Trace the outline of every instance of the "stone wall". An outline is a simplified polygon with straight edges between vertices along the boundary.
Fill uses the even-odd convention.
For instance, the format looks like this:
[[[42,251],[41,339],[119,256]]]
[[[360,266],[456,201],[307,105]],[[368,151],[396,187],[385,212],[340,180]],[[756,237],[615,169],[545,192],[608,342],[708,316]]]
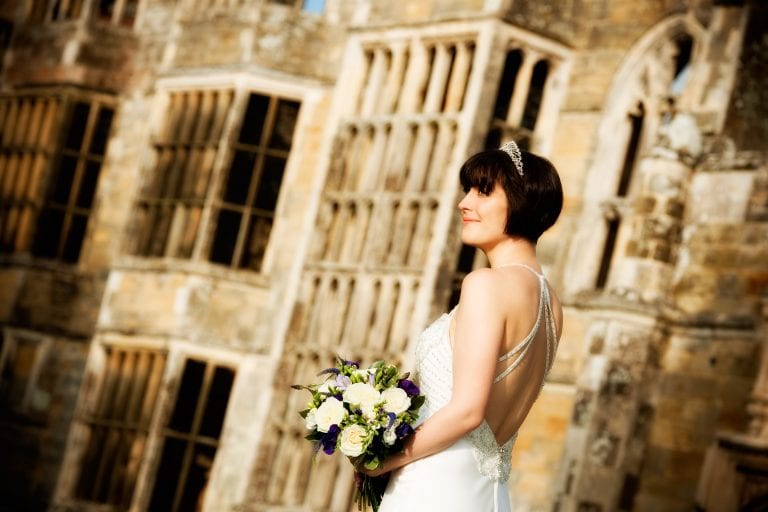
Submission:
[[[18,502],[30,509],[96,510],[108,505],[145,511],[154,500],[171,441],[194,433],[175,431],[173,412],[219,392],[221,432],[204,440],[213,449],[188,465],[201,479],[179,495],[206,510],[349,510],[352,472],[345,460],[313,459],[297,413],[303,399],[286,385],[310,380],[338,352],[367,361],[387,356],[408,366],[419,330],[455,299],[460,278],[483,258],[459,263],[456,169],[494,135],[519,138],[555,162],[566,192],[563,216],[538,247],[546,272],[564,304],[565,326],[555,366],[517,441],[509,485],[515,510],[678,510],[695,506],[705,454],[722,429],[741,430],[748,421],[746,408],[762,350],[759,319],[768,281],[768,185],[764,141],[765,7],[751,2],[749,26],[743,2],[682,1],[327,0],[322,14],[302,12],[301,2],[189,0],[140,1],[134,24],[97,21],[90,12],[68,19],[27,20],[38,1],[0,8],[13,29],[0,79],[3,94],[52,88],[109,98],[116,110],[81,251],[75,264],[33,257],[28,250],[0,252],[0,447],[12,455],[0,484],[0,506]],[[251,93],[301,104],[259,269],[216,263],[210,252],[234,154],[257,146],[238,139]],[[177,239],[186,225],[197,229],[189,252],[141,253],[137,239],[152,239],[143,218],[151,203],[173,208]],[[169,158],[192,173],[201,161],[186,153],[214,155],[203,199],[185,202],[153,189]],[[221,139],[194,138],[202,120],[173,124],[190,111],[221,120]],[[112,481],[128,490],[123,497],[99,488],[96,466],[112,467]],[[199,368],[211,378],[194,397],[181,394]],[[114,422],[127,425],[128,441],[98,441]],[[524,119],[530,92],[541,95],[532,124]],[[0,151],[27,154],[0,132]],[[212,384],[214,375],[232,375],[232,386]],[[519,69],[504,81],[505,66],[519,57]],[[533,84],[534,69],[547,69],[544,84]],[[200,214],[200,224],[183,223],[191,211]]]

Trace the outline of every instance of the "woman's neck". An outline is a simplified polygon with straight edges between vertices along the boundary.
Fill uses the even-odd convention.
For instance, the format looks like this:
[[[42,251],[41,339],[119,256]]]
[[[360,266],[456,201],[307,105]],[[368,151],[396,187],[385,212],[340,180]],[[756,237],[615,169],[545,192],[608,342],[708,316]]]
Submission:
[[[485,251],[484,251],[492,268],[515,263],[521,263],[531,265],[537,265],[536,249],[536,245],[525,239],[521,238],[510,238]]]

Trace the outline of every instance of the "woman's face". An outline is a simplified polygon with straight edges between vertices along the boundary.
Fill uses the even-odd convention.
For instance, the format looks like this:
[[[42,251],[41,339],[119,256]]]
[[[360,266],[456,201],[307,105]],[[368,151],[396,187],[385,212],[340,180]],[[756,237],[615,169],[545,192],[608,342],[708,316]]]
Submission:
[[[461,237],[463,243],[483,249],[489,249],[509,236],[504,232],[507,222],[508,202],[503,188],[497,183],[489,194],[483,194],[474,187],[468,191],[458,205],[462,217],[463,225]]]

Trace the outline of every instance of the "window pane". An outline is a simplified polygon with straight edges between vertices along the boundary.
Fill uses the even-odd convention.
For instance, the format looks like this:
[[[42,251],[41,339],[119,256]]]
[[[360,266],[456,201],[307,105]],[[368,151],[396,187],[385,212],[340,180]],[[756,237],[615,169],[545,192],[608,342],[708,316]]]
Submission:
[[[303,10],[307,12],[318,14],[322,13],[324,8],[325,0],[303,0]]]
[[[225,202],[242,205],[245,205],[252,177],[256,159],[256,154],[251,152],[241,151],[237,151],[234,156],[228,177],[223,199]]]
[[[494,108],[494,119],[506,120],[512,97],[514,93],[515,82],[522,62],[522,52],[519,50],[513,50],[507,53]]]
[[[92,137],[89,153],[96,155],[103,155],[105,152],[106,145],[109,135],[113,115],[113,111],[108,108],[101,108],[99,111]]]
[[[232,263],[235,248],[242,218],[242,214],[238,212],[223,209],[219,212],[213,244],[211,251],[210,260],[214,262],[229,265]]]
[[[272,218],[255,215],[252,217],[248,232],[248,236],[240,265],[241,268],[248,268],[259,272],[268,242],[272,224]]]
[[[45,209],[41,214],[38,221],[34,247],[33,248],[33,254],[40,257],[53,258],[57,256],[58,247],[63,223],[64,214],[62,211],[53,209]]]
[[[78,207],[87,209],[91,207],[97,184],[101,165],[100,162],[88,161],[85,166],[85,171],[81,181],[79,193],[77,197],[76,204]]]
[[[186,481],[184,484],[183,492],[180,504],[176,510],[180,512],[202,510],[202,505],[199,501],[203,498],[202,493],[209,478],[210,472],[215,456],[216,448],[211,446],[203,445],[197,445],[195,446]]]
[[[228,403],[230,393],[234,379],[234,373],[231,369],[223,367],[216,367],[215,370],[212,383],[200,428],[200,435],[211,437],[218,439],[221,431]]]
[[[112,17],[114,9],[115,0],[99,0],[98,6],[98,18],[104,21],[110,21]]]
[[[10,352],[8,360],[5,361],[5,365],[0,376],[0,403],[6,407],[12,408],[21,406],[25,395],[32,379],[34,366],[37,356],[38,344],[19,342],[16,346],[14,351]]]
[[[67,205],[73,183],[76,169],[78,161],[76,157],[70,156],[62,156],[60,161],[59,166],[50,196],[52,202],[62,205]]]
[[[77,262],[84,240],[88,220],[87,216],[79,215],[73,215],[67,236],[63,251],[62,258],[65,261],[74,263]]]
[[[108,429],[103,427],[93,426],[90,430],[90,435],[88,441],[88,446],[83,457],[83,468],[92,468],[81,471],[75,494],[77,498],[89,500],[94,499],[98,491],[95,486],[96,474],[105,449],[105,445],[107,440]]]
[[[169,428],[181,432],[190,432],[197,401],[202,385],[205,368],[205,363],[189,359],[186,362],[182,379],[177,395],[175,407],[169,424]]]
[[[90,109],[90,105],[86,103],[76,102],[72,110],[72,116],[70,120],[70,124],[66,137],[65,148],[69,149],[78,150],[81,148]]]
[[[521,126],[530,130],[534,130],[538,116],[549,70],[549,65],[547,61],[541,59],[534,67],[531,79],[529,92],[521,122]]]
[[[153,512],[167,512],[172,510],[173,502],[182,468],[184,453],[186,445],[184,441],[166,437],[162,452],[161,461],[158,470],[149,510]]]
[[[138,0],[126,0],[123,7],[120,20],[120,24],[125,27],[132,27],[134,23],[138,6]]]
[[[276,116],[272,134],[269,143],[269,148],[287,150],[291,148],[293,134],[298,114],[300,104],[294,101],[280,100],[278,103]]]
[[[276,206],[286,162],[284,158],[268,157],[265,160],[264,166],[254,206],[263,210],[274,211]]]
[[[251,94],[248,101],[246,112],[244,116],[238,141],[242,143],[256,145],[260,142],[264,124],[269,104],[269,98],[261,95]]]

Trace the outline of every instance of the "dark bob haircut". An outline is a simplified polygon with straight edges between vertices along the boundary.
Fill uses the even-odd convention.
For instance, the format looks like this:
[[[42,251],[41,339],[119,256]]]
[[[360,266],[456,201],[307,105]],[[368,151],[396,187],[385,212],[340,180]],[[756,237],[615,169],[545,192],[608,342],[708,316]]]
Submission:
[[[491,193],[497,183],[502,186],[508,201],[507,221],[505,229],[505,233],[511,236],[519,236],[535,244],[541,234],[554,224],[562,210],[563,196],[561,183],[556,169],[547,159],[525,151],[521,151],[524,175],[520,176],[516,169],[510,156],[504,151],[495,149],[480,152],[469,158],[462,166],[460,172],[460,181],[465,192],[473,188],[485,194]]]

